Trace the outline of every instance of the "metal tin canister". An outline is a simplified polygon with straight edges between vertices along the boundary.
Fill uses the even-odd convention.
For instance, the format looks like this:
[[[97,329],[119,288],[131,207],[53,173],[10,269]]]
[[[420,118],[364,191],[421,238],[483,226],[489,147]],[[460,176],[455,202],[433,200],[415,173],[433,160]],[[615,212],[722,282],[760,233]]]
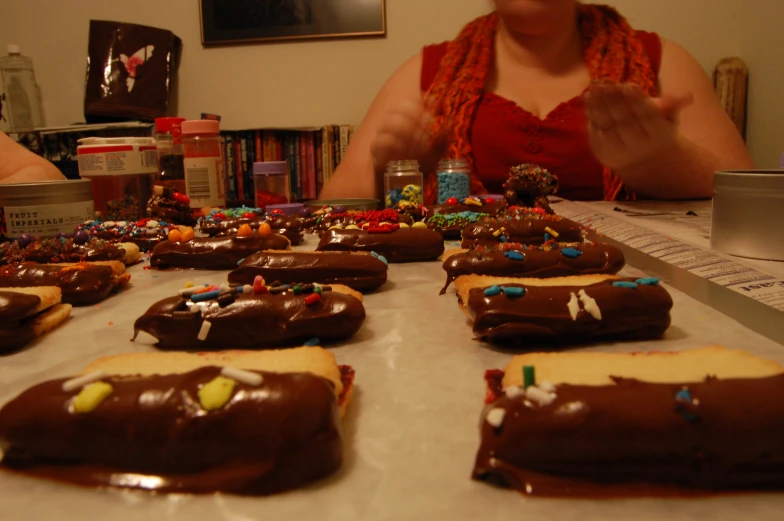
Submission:
[[[711,247],[718,251],[738,256],[766,260],[784,260],[784,227],[781,220],[784,215],[784,170],[741,170],[737,171],[718,171],[714,176],[714,190],[711,232]]]
[[[33,183],[0,184],[0,237],[17,238],[24,233],[39,237],[54,237],[59,233],[72,233],[78,224],[94,218],[94,207],[91,182],[88,178],[80,180],[45,181]]]

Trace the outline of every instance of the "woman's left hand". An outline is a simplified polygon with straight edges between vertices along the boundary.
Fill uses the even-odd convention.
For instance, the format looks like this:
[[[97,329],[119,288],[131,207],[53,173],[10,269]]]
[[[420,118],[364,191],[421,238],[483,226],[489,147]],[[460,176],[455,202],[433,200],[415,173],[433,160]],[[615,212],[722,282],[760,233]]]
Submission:
[[[628,84],[598,84],[591,87],[586,96],[586,106],[589,125],[589,138],[594,153],[600,162],[611,169],[617,171],[636,167],[655,158],[658,154],[665,153],[669,146],[673,144],[678,136],[677,117],[681,110],[694,102],[691,94],[658,98],[652,98],[645,94],[639,86]]]

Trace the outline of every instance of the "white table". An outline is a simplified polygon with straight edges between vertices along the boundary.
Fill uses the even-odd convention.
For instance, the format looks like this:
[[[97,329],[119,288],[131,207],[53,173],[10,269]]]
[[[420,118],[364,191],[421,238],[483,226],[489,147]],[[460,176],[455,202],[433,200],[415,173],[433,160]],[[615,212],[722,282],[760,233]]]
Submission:
[[[153,496],[144,493],[90,490],[0,472],[0,520],[135,520],[242,521],[254,519],[341,521],[362,520],[491,520],[495,519],[612,520],[709,519],[713,521],[744,519],[780,519],[784,510],[784,495],[757,494],[681,500],[639,499],[604,501],[531,498],[469,479],[479,441],[478,422],[484,395],[483,372],[490,368],[503,368],[511,356],[472,340],[470,325],[456,304],[454,291],[437,296],[445,278],[439,262],[389,266],[389,282],[377,293],[366,296],[367,321],[358,334],[343,345],[331,348],[341,363],[352,365],[357,370],[355,399],[345,420],[346,457],[342,470],[314,486],[273,497],[251,498],[226,495],[198,496],[181,495]],[[0,402],[4,402],[28,386],[46,379],[68,376],[95,358],[116,353],[154,350],[151,337],[143,336],[131,343],[133,321],[153,302],[173,294],[187,283],[225,282],[226,273],[197,271],[161,272],[132,267],[132,286],[97,306],[75,309],[70,321],[21,353],[0,358]],[[718,343],[746,350],[784,363],[784,348],[678,291],[670,288],[674,301],[671,327],[663,340],[583,347],[588,351],[680,350]],[[628,266],[623,273],[639,276],[640,271]],[[305,247],[314,247],[311,237]]]

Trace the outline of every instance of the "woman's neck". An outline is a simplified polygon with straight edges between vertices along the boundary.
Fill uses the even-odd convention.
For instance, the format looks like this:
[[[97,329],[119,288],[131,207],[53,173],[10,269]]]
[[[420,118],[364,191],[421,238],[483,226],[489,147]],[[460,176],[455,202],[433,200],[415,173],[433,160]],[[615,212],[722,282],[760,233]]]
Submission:
[[[528,68],[545,69],[552,72],[558,72],[573,67],[576,62],[581,62],[583,58],[582,43],[576,17],[565,18],[558,27],[553,27],[550,31],[537,34],[511,30],[501,18],[496,38],[496,51],[504,54],[506,58],[521,66]]]

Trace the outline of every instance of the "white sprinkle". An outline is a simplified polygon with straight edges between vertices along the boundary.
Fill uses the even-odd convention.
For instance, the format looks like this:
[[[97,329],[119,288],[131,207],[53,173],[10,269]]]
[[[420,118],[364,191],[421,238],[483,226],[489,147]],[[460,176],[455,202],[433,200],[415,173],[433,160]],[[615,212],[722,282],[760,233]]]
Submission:
[[[253,288],[252,285],[245,284],[247,285],[242,286],[242,292],[245,294],[250,294],[253,292]]]
[[[93,220],[88,220],[83,222],[84,225],[89,225],[93,223]]]
[[[164,187],[161,185],[156,185],[153,187],[153,191],[155,195],[161,196],[163,195]]]
[[[188,288],[183,288],[179,290],[177,292],[180,296],[186,293],[192,293],[194,292],[194,288],[192,287]]]
[[[547,392],[538,387],[534,386],[529,386],[526,390],[526,398],[531,401],[537,403],[540,407],[544,407],[550,405],[555,399],[555,395]]]
[[[555,392],[556,388],[555,387],[551,382],[547,381],[543,381],[538,384],[539,388],[549,393]]]
[[[62,384],[62,388],[63,392],[71,392],[86,385],[100,380],[106,377],[108,375],[102,369],[88,374],[68,380]]]
[[[127,224],[127,222],[125,221],[119,221],[115,224],[119,227],[125,227]]]
[[[576,294],[573,291],[570,295],[570,299],[567,305],[568,309],[573,321],[576,321],[580,308],[579,301]]]
[[[261,374],[231,367],[223,367],[221,372],[222,376],[228,377],[250,386],[258,386],[262,384],[263,378]]]
[[[503,408],[493,408],[487,413],[486,417],[486,421],[492,426],[496,428],[500,428],[503,423],[506,412]]]
[[[222,284],[219,286],[219,290],[222,291],[228,291],[232,288],[227,284]]]
[[[105,221],[104,224],[105,227],[108,228],[114,227],[116,224],[116,222],[114,221]]]
[[[583,304],[583,309],[593,317],[597,320],[602,320],[601,311],[596,301],[592,297],[588,296],[585,290],[581,289],[578,294],[579,299]]]
[[[156,228],[160,226],[160,224],[158,221],[154,220],[151,220],[147,222],[146,227],[149,228]]]
[[[508,398],[516,398],[524,395],[525,393],[524,389],[520,386],[508,386],[504,391]]]
[[[211,323],[210,322],[205,320],[202,324],[199,332],[197,336],[197,339],[201,341],[205,341],[209,332],[211,327]]]

